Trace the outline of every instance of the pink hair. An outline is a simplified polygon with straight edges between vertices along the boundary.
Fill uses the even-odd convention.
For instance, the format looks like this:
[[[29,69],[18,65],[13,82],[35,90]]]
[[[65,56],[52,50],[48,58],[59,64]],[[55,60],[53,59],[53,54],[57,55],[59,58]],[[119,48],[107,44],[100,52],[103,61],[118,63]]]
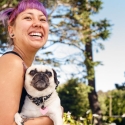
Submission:
[[[0,17],[0,21],[1,19],[5,27],[5,23],[8,19],[8,24],[13,25],[14,22],[18,14],[19,14],[28,8],[31,9],[35,9],[40,10],[47,18],[47,13],[45,8],[42,3],[37,0],[22,0],[22,1],[18,3],[18,5],[14,8],[9,8],[1,12]]]

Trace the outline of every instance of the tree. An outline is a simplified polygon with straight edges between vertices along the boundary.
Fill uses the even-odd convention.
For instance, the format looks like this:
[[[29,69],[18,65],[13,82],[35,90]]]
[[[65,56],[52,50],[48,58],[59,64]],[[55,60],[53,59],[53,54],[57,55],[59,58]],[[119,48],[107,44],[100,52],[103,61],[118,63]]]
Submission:
[[[115,85],[116,89],[121,90],[125,90],[125,82],[121,84],[122,85],[115,83]]]
[[[90,93],[91,87],[86,86],[85,84],[78,81],[78,79],[72,79],[68,80],[65,84],[60,85],[58,89],[59,96],[61,99],[61,104],[64,108],[64,111],[67,112],[69,111],[74,117],[78,119],[79,117],[84,115],[84,114],[89,108],[88,95],[89,91]]]
[[[105,102],[108,108],[107,113],[106,111],[106,115],[109,115],[110,105],[110,101],[109,96],[113,97],[112,98],[112,103],[111,107],[112,111],[111,112],[113,113],[110,113],[114,116],[117,115],[118,116],[119,115],[120,116],[124,114],[125,112],[125,106],[124,108],[125,102],[124,100],[125,96],[125,91],[123,90],[113,90],[108,92],[108,98],[107,96],[106,102]]]
[[[115,83],[115,85],[116,89],[121,90],[125,90],[125,82],[121,83],[123,84]],[[125,71],[124,73],[124,78],[125,76]]]
[[[105,103],[108,96],[108,93],[106,92],[102,92],[101,90],[97,92],[98,96],[98,98],[102,112],[103,115],[107,115],[106,114],[108,110],[108,107],[106,105],[106,103]]]
[[[7,28],[3,27],[2,22],[0,22],[0,28],[1,26],[0,31],[0,49],[4,52],[6,50],[7,46],[6,43],[7,45],[8,38],[7,40],[8,32],[7,34],[6,29]],[[0,3],[0,10],[2,13],[2,10],[6,9],[6,8],[15,6],[18,2],[18,0],[2,0]]]
[[[61,27],[62,31],[62,32],[57,29],[54,33],[61,38],[58,40],[69,45],[72,45],[80,49],[85,58],[84,62],[81,62],[77,63],[78,65],[86,67],[87,74],[86,78],[85,76],[82,76],[82,79],[88,78],[88,85],[94,88],[90,94],[89,92],[89,100],[90,106],[92,110],[93,114],[99,114],[100,116],[100,118],[98,122],[98,125],[101,124],[101,116],[102,114],[99,103],[98,102],[98,98],[95,87],[95,79],[94,66],[95,66],[100,63],[98,62],[93,62],[93,50],[92,52],[93,46],[93,42],[96,42],[99,46],[99,47],[103,49],[103,45],[102,44],[97,42],[98,38],[99,39],[106,40],[110,35],[110,34],[109,30],[111,26],[108,20],[104,19],[97,22],[92,20],[91,20],[90,16],[94,15],[92,14],[97,14],[102,7],[102,1],[100,0],[68,0],[68,2],[65,0],[61,1],[67,5],[71,5],[67,7],[67,13],[64,15],[63,13],[63,18],[59,25],[57,26]],[[52,16],[56,18],[58,17],[61,18],[61,15],[55,15],[57,16]]]

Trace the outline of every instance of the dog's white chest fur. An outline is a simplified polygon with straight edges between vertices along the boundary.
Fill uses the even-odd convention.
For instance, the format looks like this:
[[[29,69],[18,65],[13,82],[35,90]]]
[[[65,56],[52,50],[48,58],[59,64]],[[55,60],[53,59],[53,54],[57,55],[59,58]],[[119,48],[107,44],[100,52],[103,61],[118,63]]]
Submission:
[[[26,96],[25,101],[20,114],[18,113],[15,114],[15,121],[17,124],[18,125],[23,125],[23,121],[22,116],[28,118],[33,118],[41,116],[47,116],[51,118],[53,120],[54,124],[55,125],[63,125],[62,114],[60,102],[60,98],[59,98],[57,93],[55,89],[56,85],[56,83],[55,83],[57,79],[54,77],[57,77],[54,71],[50,68],[46,67],[42,65],[36,66],[37,65],[29,67],[26,73],[25,88],[28,94],[34,97],[47,97],[46,99],[41,102],[37,101],[40,103],[34,103],[34,100],[36,100],[28,97],[30,96]],[[41,107],[44,106],[44,108]],[[50,96],[45,96],[48,95]]]
[[[42,103],[38,106],[35,104],[26,96],[25,102],[22,108],[21,115],[27,116],[28,118],[32,118],[47,115],[45,116],[49,116],[50,113],[54,115],[56,115],[52,113],[55,112],[55,114],[58,108],[61,109],[60,106],[60,100],[56,92],[56,91],[52,93],[51,97],[47,99],[44,103],[45,109],[46,107],[47,111],[44,115],[44,112],[42,115],[41,108],[43,103]]]

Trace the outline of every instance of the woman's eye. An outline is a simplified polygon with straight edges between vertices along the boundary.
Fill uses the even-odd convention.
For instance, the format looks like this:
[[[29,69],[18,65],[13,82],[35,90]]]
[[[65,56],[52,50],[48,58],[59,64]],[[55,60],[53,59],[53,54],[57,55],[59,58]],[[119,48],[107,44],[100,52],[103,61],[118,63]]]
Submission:
[[[45,22],[46,20],[47,19],[42,19],[44,18],[40,19],[40,21]]]
[[[31,17],[26,17],[23,19],[31,20]]]

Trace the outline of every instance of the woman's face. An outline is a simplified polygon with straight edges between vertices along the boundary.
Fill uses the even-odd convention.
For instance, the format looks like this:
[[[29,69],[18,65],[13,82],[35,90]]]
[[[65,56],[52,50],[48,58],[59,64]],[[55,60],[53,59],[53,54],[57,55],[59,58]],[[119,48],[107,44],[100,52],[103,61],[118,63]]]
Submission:
[[[14,34],[13,41],[14,41],[14,45],[19,47],[28,48],[26,47],[33,49],[33,50],[37,50],[42,47],[43,47],[43,46],[46,42],[48,38],[49,27],[48,22],[46,18],[42,12],[36,9],[26,9],[26,10],[20,13],[17,17],[15,21],[15,22],[14,26],[9,26],[8,31],[9,29],[9,34]]]

